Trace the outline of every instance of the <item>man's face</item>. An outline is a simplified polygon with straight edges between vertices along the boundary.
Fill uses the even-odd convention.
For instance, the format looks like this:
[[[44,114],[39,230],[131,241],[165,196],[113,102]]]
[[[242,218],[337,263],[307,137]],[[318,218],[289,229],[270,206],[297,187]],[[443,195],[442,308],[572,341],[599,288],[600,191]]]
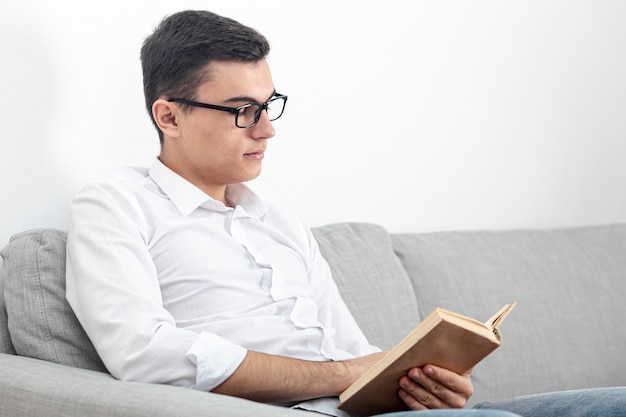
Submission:
[[[175,137],[166,137],[160,158],[165,165],[215,198],[214,191],[222,190],[225,185],[251,180],[260,174],[262,161],[267,144],[267,140],[274,136],[275,131],[266,111],[263,111],[257,125],[247,128],[238,128],[235,124],[235,116],[231,113],[210,109],[193,107],[190,112],[176,112],[177,133]],[[262,104],[269,100],[275,91],[268,64],[265,59],[255,63],[227,62],[222,61],[211,63],[211,80],[200,86],[194,99],[199,102],[228,107],[237,107],[247,104]],[[170,105],[179,106],[176,102]]]

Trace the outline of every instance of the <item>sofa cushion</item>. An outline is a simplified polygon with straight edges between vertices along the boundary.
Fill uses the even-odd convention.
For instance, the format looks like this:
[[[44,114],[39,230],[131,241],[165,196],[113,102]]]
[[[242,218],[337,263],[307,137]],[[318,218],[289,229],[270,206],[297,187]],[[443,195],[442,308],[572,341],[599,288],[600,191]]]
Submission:
[[[393,235],[393,246],[417,289],[419,305],[423,314],[439,306],[485,321],[504,304],[517,300],[518,304],[502,326],[503,345],[476,367],[473,380],[476,392],[474,400],[507,398],[513,396],[547,391],[626,384],[626,362],[623,358],[626,339],[623,324],[626,320],[623,305],[626,292],[626,224],[551,230],[527,230],[480,232],[450,232]]]
[[[76,367],[105,371],[103,364],[65,299],[65,259],[66,233],[50,229],[37,229],[18,234],[12,237],[8,245],[3,249],[5,297],[9,332],[17,354],[27,356]]]
[[[407,276],[402,266],[392,250],[390,236],[382,226],[364,223],[339,223],[312,229],[321,252],[331,268],[334,279],[345,302],[370,342],[383,349],[391,348],[404,337],[420,321],[415,294]]]
[[[8,321],[5,303],[4,298],[4,288],[2,275],[2,266],[3,264],[1,256],[0,259],[0,353],[17,354],[11,342],[9,333],[8,328]]]

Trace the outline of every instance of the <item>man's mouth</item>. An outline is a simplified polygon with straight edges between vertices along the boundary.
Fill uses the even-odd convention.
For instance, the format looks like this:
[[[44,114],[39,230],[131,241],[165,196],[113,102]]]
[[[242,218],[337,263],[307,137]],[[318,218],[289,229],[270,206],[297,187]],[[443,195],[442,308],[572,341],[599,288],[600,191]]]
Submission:
[[[245,153],[244,156],[245,157],[255,159],[262,159],[264,156],[264,149],[260,149],[249,153]]]

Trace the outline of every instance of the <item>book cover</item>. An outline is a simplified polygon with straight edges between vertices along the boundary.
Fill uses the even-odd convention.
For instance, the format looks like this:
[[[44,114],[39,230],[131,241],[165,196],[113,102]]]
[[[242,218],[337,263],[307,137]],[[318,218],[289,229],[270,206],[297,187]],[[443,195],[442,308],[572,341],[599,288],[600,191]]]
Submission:
[[[360,415],[369,415],[395,411],[407,410],[406,406],[398,394],[398,381],[409,369],[430,364],[442,367],[460,374],[467,372],[502,344],[502,339],[498,327],[517,303],[513,303],[505,306],[485,323],[438,307],[430,314],[394,348],[339,396],[340,403],[337,408]]]

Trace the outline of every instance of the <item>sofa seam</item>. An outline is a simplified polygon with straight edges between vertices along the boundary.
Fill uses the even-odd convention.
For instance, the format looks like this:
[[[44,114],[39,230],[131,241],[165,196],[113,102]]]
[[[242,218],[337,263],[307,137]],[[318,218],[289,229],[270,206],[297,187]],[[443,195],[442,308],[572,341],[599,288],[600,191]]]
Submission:
[[[36,256],[36,262],[37,278],[40,290],[39,293],[41,310],[40,315],[42,320],[45,324],[45,328],[47,333],[47,337],[52,348],[53,355],[56,362],[59,363],[59,358],[47,317],[46,312],[46,307],[45,298],[43,294],[44,290],[43,282],[41,278],[40,259],[40,252],[43,247],[44,235],[46,232],[45,230],[37,235],[38,239],[38,245],[35,252]]]

